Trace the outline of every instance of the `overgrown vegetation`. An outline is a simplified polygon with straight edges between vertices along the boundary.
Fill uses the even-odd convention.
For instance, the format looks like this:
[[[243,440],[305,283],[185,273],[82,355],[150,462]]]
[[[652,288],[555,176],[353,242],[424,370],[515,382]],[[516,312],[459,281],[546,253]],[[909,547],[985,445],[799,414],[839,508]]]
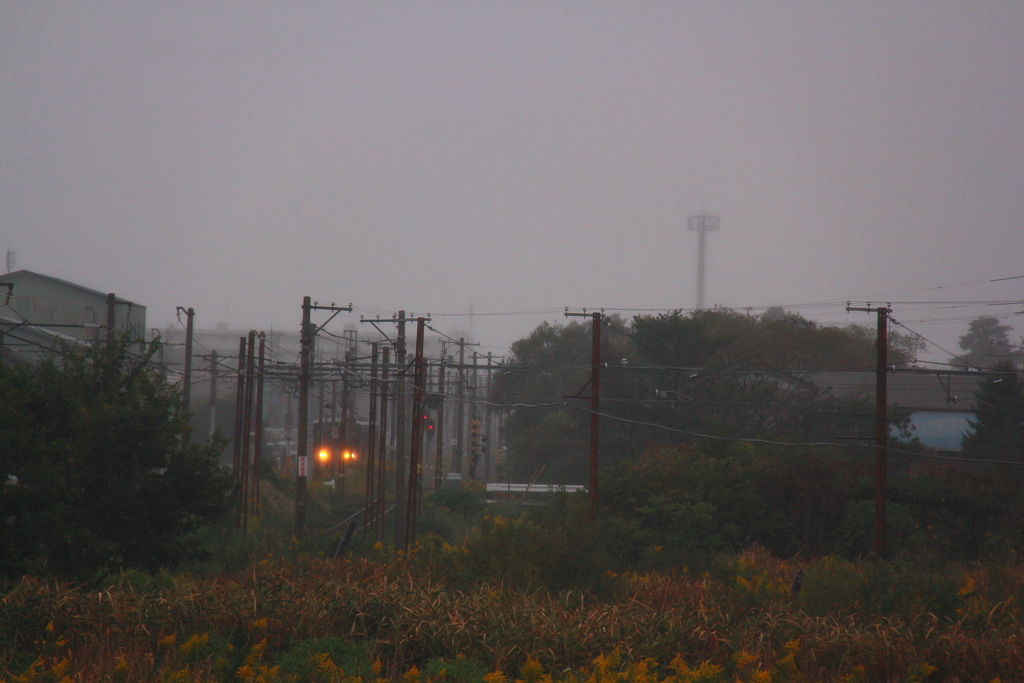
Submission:
[[[874,495],[872,463],[855,449],[707,439],[659,439],[642,430],[610,429],[607,442],[626,453],[601,471],[601,506],[592,511],[586,494],[487,500],[482,487],[447,488],[427,495],[418,519],[419,541],[408,554],[393,550],[389,528],[356,533],[344,557],[336,558],[345,520],[359,509],[359,470],[353,472],[348,496],[316,479],[309,482],[306,535],[293,538],[294,482],[267,469],[259,519],[249,519],[244,534],[226,517],[228,477],[214,463],[221,444],[187,445],[187,426],[177,391],[123,343],[77,352],[34,369],[0,368],[0,463],[11,476],[0,492],[0,570],[8,576],[0,604],[0,681],[316,681],[432,683],[623,683],[1019,680],[1024,667],[1024,501],[1024,475],[1001,464],[937,462],[902,453],[889,474],[888,561],[870,555]],[[718,406],[729,397],[810,401],[783,415],[741,415],[747,427],[799,441],[825,424],[840,425],[852,409],[797,382],[780,386],[778,368],[860,362],[870,346],[858,328],[818,330],[784,314],[752,319],[721,311],[635,320],[632,329],[613,319],[622,337],[611,353],[641,353],[666,365],[717,359],[735,363],[729,382],[691,380],[711,408],[637,404],[644,415],[700,422],[708,431],[733,430]],[[965,446],[1000,461],[1022,436],[1020,375],[1009,365],[982,383],[978,412]],[[570,412],[556,410],[539,420],[523,418],[516,438],[560,477],[571,476],[579,425]],[[584,327],[539,329],[536,352],[571,353]],[[683,393],[653,371],[642,390]],[[552,372],[541,389],[551,393],[561,381]],[[770,343],[790,349],[782,355],[759,348]]]
[[[58,575],[91,581],[122,568],[160,569],[204,553],[191,534],[218,517],[227,509],[230,477],[216,462],[224,443],[215,441],[205,445],[181,445],[189,431],[178,388],[148,362],[157,349],[155,342],[139,353],[138,346],[124,337],[114,343],[69,349],[30,368],[0,363],[0,516],[0,575],[16,578],[22,574]]]
[[[827,327],[777,309],[756,317],[725,309],[635,316],[629,323],[613,315],[606,318],[602,336],[602,412],[608,415],[601,423],[602,463],[615,464],[637,457],[653,445],[670,445],[694,440],[696,434],[806,442],[833,441],[836,435],[872,435],[874,415],[872,397],[853,394],[839,398],[814,382],[812,373],[875,368],[875,332],[861,326]],[[550,404],[586,390],[591,364],[592,324],[572,322],[563,326],[545,323],[511,346],[510,371],[495,377],[499,398],[510,404]],[[508,468],[513,478],[524,482],[539,472],[539,482],[576,483],[586,481],[589,416],[583,403],[570,401],[565,407],[511,409],[504,423]],[[889,336],[889,363],[909,364],[923,346],[919,339],[893,332]],[[889,420],[897,431],[907,426],[907,414],[893,409]]]
[[[832,557],[784,562],[758,550],[720,557],[704,572],[679,568],[675,573],[631,573],[611,577],[612,593],[601,599],[586,591],[549,591],[486,580],[464,590],[447,583],[452,554],[476,552],[465,547],[442,554],[420,551],[391,561],[263,558],[234,575],[203,579],[168,575],[161,585],[136,584],[130,575],[99,591],[25,578],[11,588],[0,605],[1,670],[13,680],[191,680],[338,681],[357,676],[365,680],[492,682],[509,679],[583,681],[854,681],[993,680],[1012,680],[1024,667],[1021,637],[1024,572],[1013,566],[952,565],[936,568],[910,563],[851,562]],[[794,595],[791,585],[797,571],[804,574],[802,591]]]
[[[909,542],[888,562],[852,554],[795,552],[791,535],[819,516],[820,540],[842,512],[841,489],[857,473],[803,456],[792,459],[770,479],[766,454],[685,451],[655,453],[605,476],[606,506],[592,523],[583,496],[560,495],[545,505],[518,508],[511,502],[485,504],[479,489],[445,490],[426,497],[420,541],[411,554],[396,553],[374,534],[357,534],[347,559],[328,558],[338,535],[317,532],[342,506],[331,489],[313,485],[310,508],[316,524],[302,541],[291,540],[288,482],[268,483],[262,517],[244,537],[226,527],[207,529],[205,539],[217,541],[216,557],[181,574],[126,572],[95,587],[26,577],[9,585],[0,603],[0,678],[24,681],[78,680],[309,681],[374,681],[492,683],[503,680],[680,683],[684,681],[878,681],[1009,680],[1024,667],[1024,576],[1011,544],[991,543],[980,561],[950,560],[947,551]],[[759,529],[781,546],[782,556],[750,536]],[[837,524],[871,529],[870,515]],[[777,488],[802,470],[804,478],[781,490]]]

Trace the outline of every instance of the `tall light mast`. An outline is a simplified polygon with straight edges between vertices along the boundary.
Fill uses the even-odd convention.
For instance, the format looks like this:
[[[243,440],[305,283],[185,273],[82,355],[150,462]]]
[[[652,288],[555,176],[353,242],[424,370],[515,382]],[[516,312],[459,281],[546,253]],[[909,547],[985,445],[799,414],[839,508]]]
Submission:
[[[720,230],[720,217],[708,214],[689,215],[687,222],[688,230],[699,232],[697,288],[696,305],[697,310],[703,309],[705,304],[705,279],[706,267],[705,263],[706,255],[706,233]]]

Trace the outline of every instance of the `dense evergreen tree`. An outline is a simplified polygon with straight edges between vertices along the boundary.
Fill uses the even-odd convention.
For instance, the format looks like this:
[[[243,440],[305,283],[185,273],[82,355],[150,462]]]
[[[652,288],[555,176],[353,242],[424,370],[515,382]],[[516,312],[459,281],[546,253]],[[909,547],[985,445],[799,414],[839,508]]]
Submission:
[[[970,322],[968,332],[959,338],[959,347],[965,352],[959,356],[950,359],[950,363],[957,366],[985,369],[1008,363],[1018,367],[1024,354],[1012,344],[1009,337],[1012,327],[999,323],[998,318],[982,316]]]
[[[189,534],[226,511],[230,478],[216,460],[224,444],[187,445],[188,423],[178,390],[148,361],[157,348],[154,344],[138,356],[137,345],[121,340],[113,344],[99,344],[87,349],[72,349],[32,367],[0,366],[0,474],[6,481],[0,488],[0,575],[11,577],[27,572],[65,575],[88,580],[126,566],[150,570],[174,564],[202,553]]]
[[[969,421],[970,429],[963,437],[962,448],[965,454],[974,458],[990,460],[1009,460],[1024,461],[1024,382],[1020,373],[1007,363],[997,366],[998,373],[986,376],[975,393],[977,405],[974,411],[975,418]]]

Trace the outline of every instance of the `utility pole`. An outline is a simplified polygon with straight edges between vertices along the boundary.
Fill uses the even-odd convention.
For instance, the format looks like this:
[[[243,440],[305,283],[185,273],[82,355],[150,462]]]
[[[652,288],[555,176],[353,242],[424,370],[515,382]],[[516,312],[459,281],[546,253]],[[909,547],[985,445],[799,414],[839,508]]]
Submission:
[[[308,472],[308,407],[311,355],[313,340],[313,332],[310,320],[312,306],[310,296],[303,297],[300,343],[299,405],[298,410],[297,461],[295,524],[296,537],[302,538],[304,529],[306,512],[306,480]]]
[[[300,343],[299,404],[298,413],[297,457],[298,463],[296,485],[295,523],[296,537],[302,538],[304,531],[306,512],[306,481],[309,471],[308,448],[309,388],[313,347],[315,334],[318,330],[314,328],[310,320],[312,310],[328,310],[334,313],[324,325],[341,311],[351,311],[352,307],[320,306],[307,295],[303,298]]]
[[[600,364],[601,342],[601,328],[603,313],[595,311],[588,315],[593,320],[592,341],[592,362],[590,408],[591,415],[590,428],[589,478],[590,514],[591,519],[596,517],[599,500],[598,492],[599,436],[600,420],[599,416],[600,404]],[[565,317],[589,317],[585,310],[581,313],[570,313],[566,308]]]
[[[106,300],[106,341],[108,345],[113,343],[116,336],[115,332],[116,316],[116,297],[114,293],[108,293]]]
[[[350,400],[350,391],[348,373],[351,368],[352,360],[355,355],[350,349],[345,352],[344,372],[342,380],[341,407],[341,420],[339,432],[341,451],[339,455],[339,461],[335,466],[335,472],[340,463],[342,481],[341,496],[344,497],[344,489],[347,477],[347,467],[344,456],[346,452],[352,453],[349,441],[348,427],[350,412],[349,408]]]
[[[313,445],[317,452],[317,461],[324,446],[324,442],[328,432],[324,429],[324,409],[326,386],[326,382],[322,377],[319,382],[319,386],[320,390],[319,394],[317,424],[319,428],[314,430],[314,437],[317,441]],[[326,479],[327,474],[326,469],[326,463],[324,463],[319,471],[319,478],[322,480]],[[316,355],[314,351],[314,359]]]
[[[875,425],[876,485],[874,551],[881,558],[887,558],[887,530],[886,509],[887,487],[887,445],[888,431],[887,408],[887,334],[888,316],[892,309],[887,306],[874,308],[869,307],[863,308],[851,307],[848,302],[846,311],[877,312],[876,367],[876,408]]]
[[[243,416],[243,429],[241,467],[242,478],[241,497],[241,517],[243,534],[247,532],[251,491],[249,478],[253,404],[255,385],[255,341],[256,333],[253,329],[248,334],[244,401]]]
[[[395,456],[396,470],[395,475],[396,519],[394,548],[405,548],[406,522],[406,512],[407,508],[406,491],[407,485],[405,467],[405,436],[407,425],[405,398],[406,354],[405,311],[400,309],[397,320],[398,328],[396,356],[398,371],[398,380],[396,384],[396,395]]]
[[[493,435],[492,432],[493,412],[490,406],[484,408],[484,467],[484,484],[488,483],[493,480],[494,470],[494,464],[493,445],[491,441]],[[493,404],[492,352],[487,352],[487,368],[486,401]]]
[[[469,390],[472,402],[470,408],[470,462],[469,471],[470,479],[476,481],[476,471],[480,455],[480,438],[479,409],[476,402],[477,398],[477,371],[478,353],[474,351],[472,357],[473,364],[470,376],[470,383]]]
[[[190,308],[186,309],[179,306],[177,312],[186,312],[186,334],[184,364],[183,383],[183,401],[185,412],[189,412],[190,406],[191,383],[192,375],[193,333],[194,309]]]
[[[465,381],[464,362],[465,342],[464,338],[460,337],[459,342],[459,359],[457,389],[456,421],[456,440],[455,471],[460,474],[463,472],[465,417],[464,411]]]
[[[152,328],[150,332],[155,332],[153,338],[157,340],[159,345],[158,364],[161,370],[161,374],[166,375],[167,367],[165,360],[165,356],[166,344],[162,340],[159,328]],[[97,330],[94,329],[93,339],[97,340]]]
[[[438,417],[436,427],[436,449],[434,469],[434,492],[440,489],[442,482],[443,450],[444,426],[445,411],[444,411],[445,374],[446,370],[444,353],[442,352],[439,368],[437,392],[440,400],[438,411]]]
[[[291,465],[291,449],[293,422],[292,405],[292,393],[290,387],[286,387],[286,406],[284,419],[285,423],[285,453],[283,461],[284,470],[286,476],[290,476],[292,472]]]
[[[253,492],[252,511],[255,518],[260,516],[260,465],[262,460],[263,422],[263,404],[265,365],[265,342],[266,336],[264,332],[259,332],[259,344],[255,408],[255,428],[253,458],[253,469],[252,488]]]
[[[375,485],[377,409],[377,383],[379,346],[378,342],[371,342],[370,394],[369,398],[366,461],[364,470],[365,474],[365,494],[363,514],[363,532],[364,538],[373,517],[373,511],[375,504]]]
[[[235,429],[234,429],[232,470],[237,474],[240,468],[242,428],[242,414],[244,395],[244,382],[246,341],[246,337],[240,337],[239,341],[238,364],[236,382]]]
[[[380,402],[380,424],[378,441],[379,455],[377,473],[378,481],[377,485],[378,499],[378,506],[376,520],[379,531],[379,535],[383,535],[383,528],[384,518],[387,510],[386,503],[386,480],[385,476],[388,447],[388,415],[389,407],[388,394],[390,347],[385,345],[382,350],[381,367]]]
[[[210,386],[209,409],[209,437],[212,439],[216,431],[216,411],[217,389],[218,367],[218,355],[216,350],[212,350],[210,357]]]
[[[423,428],[424,398],[426,378],[424,356],[425,317],[418,317],[417,322],[416,351],[414,364],[413,415],[411,430],[411,445],[409,463],[409,475],[406,507],[406,534],[403,547],[407,550],[409,546],[415,544],[416,528],[416,517],[421,477],[421,467],[423,440]]]
[[[339,447],[338,458],[331,458],[331,477],[335,479],[338,471],[338,460],[342,457],[345,446],[344,426],[336,426],[337,422],[338,394],[337,380],[331,380],[330,425],[330,434],[333,439],[336,429],[338,429],[338,439]],[[323,424],[321,424],[321,445],[327,437]],[[342,422],[344,422],[344,412],[342,409]]]
[[[244,476],[242,472],[242,456],[243,418],[245,387],[245,360],[247,344],[246,337],[239,337],[238,367],[237,371],[235,417],[232,470],[235,477],[235,489],[237,497],[236,504],[236,516],[235,525],[236,529],[242,529],[242,516],[241,512],[244,484]]]

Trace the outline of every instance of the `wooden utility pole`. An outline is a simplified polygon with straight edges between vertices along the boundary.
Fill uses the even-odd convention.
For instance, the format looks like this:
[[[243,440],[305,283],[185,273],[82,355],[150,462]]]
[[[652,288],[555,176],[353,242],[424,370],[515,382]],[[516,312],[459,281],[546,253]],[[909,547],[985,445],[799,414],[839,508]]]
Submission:
[[[240,467],[242,429],[241,424],[244,395],[244,382],[246,341],[246,337],[240,337],[239,342],[238,363],[236,379],[236,396],[232,470],[237,473]]]
[[[250,477],[250,457],[254,391],[255,391],[255,343],[256,333],[253,329],[248,334],[243,417],[243,427],[241,465],[242,484],[241,491],[241,521],[243,533],[247,532],[251,492]]]
[[[600,404],[600,366],[602,313],[598,312],[593,313],[591,398],[590,453],[589,463],[590,467],[590,490],[591,518],[596,515],[599,501],[598,490],[598,472],[599,436],[600,420],[599,416]]]
[[[405,311],[400,309],[397,321],[398,329],[396,354],[398,369],[398,380],[395,385],[396,391],[395,457],[396,469],[395,475],[396,517],[394,548],[405,548],[407,499],[406,460],[405,454],[406,442],[405,436],[407,427],[405,377],[406,352]]]
[[[186,414],[190,408],[190,402],[192,371],[193,339],[193,331],[194,309],[190,308],[177,307],[177,311],[186,313],[186,334],[183,379],[183,402]]]
[[[264,332],[260,332],[256,386],[255,409],[255,428],[253,453],[252,500],[252,514],[257,518],[260,514],[260,468],[262,460],[263,423],[263,404],[265,364],[265,342],[266,336]]]
[[[236,503],[236,528],[241,528],[242,521],[241,516],[241,501],[244,478],[241,471],[244,399],[245,391],[245,373],[246,337],[239,337],[239,343],[238,364],[236,386],[235,422],[234,433],[232,470],[235,477],[236,492],[240,499]]]
[[[330,412],[330,435],[333,439],[335,426],[337,422],[338,395],[337,380],[331,380],[331,387]],[[338,435],[339,449],[338,458],[331,458],[331,469],[330,476],[335,479],[338,469],[338,462],[345,447],[344,443],[345,439],[343,431],[343,427],[339,427]],[[327,437],[328,432],[326,432],[323,424],[321,424],[321,446]],[[342,417],[342,422],[344,421],[344,417]],[[327,473],[324,474],[326,479]]]
[[[465,420],[464,406],[465,386],[465,374],[464,369],[465,359],[464,355],[465,349],[465,339],[460,337],[459,342],[459,360],[457,386],[457,394],[456,417],[455,421],[456,437],[455,470],[460,475],[463,471]]]
[[[887,409],[887,325],[889,308],[880,306],[877,310],[876,408],[876,506],[875,529],[875,552],[882,558],[887,557],[886,508],[887,486],[887,442],[888,432]]]
[[[378,441],[379,455],[377,473],[378,481],[377,485],[378,499],[378,507],[376,517],[379,532],[382,536],[384,519],[387,509],[386,504],[386,480],[385,476],[388,447],[389,429],[388,431],[389,391],[388,383],[389,378],[390,348],[385,345],[382,350],[381,367],[380,402],[380,421]]]
[[[286,404],[284,420],[285,420],[285,453],[283,461],[284,471],[286,476],[290,476],[292,472],[291,465],[291,449],[293,424],[292,401],[292,393],[290,387],[286,390]]]
[[[212,350],[210,357],[210,383],[209,406],[209,437],[212,439],[216,431],[216,412],[217,390],[218,368],[218,355],[216,350]]]
[[[314,438],[316,442],[312,445],[316,451],[313,461],[313,470],[321,480],[326,479],[327,474],[326,467],[326,463],[319,465],[320,455],[323,451],[325,439],[329,433],[324,429],[324,413],[326,390],[326,380],[321,378],[319,382],[319,389],[318,410],[316,423],[317,427],[314,431]],[[314,353],[314,366],[316,355],[315,350]]]
[[[438,415],[436,426],[436,450],[434,468],[434,491],[440,490],[442,484],[443,456],[444,423],[445,415],[444,407],[445,403],[445,376],[446,368],[444,356],[442,352],[438,373],[438,379],[437,392],[439,400]]]
[[[116,297],[114,293],[108,293],[106,300],[106,341],[108,345],[113,343],[116,336],[115,332],[116,318]]]
[[[592,362],[590,406],[591,417],[590,424],[589,481],[590,515],[592,519],[596,516],[599,502],[598,487],[599,446],[600,424],[600,368],[602,312],[582,313],[570,313],[566,308],[565,317],[592,317]]]
[[[492,443],[493,431],[493,411],[489,405],[484,408],[484,431],[483,429],[485,447],[484,454],[484,484],[488,483],[492,481],[495,473],[494,462],[494,447]],[[492,352],[487,352],[487,377],[485,394],[487,403],[493,403],[493,385],[492,362]]]
[[[312,356],[316,331],[311,322],[311,310],[325,310],[334,312],[328,322],[339,312],[352,310],[351,305],[347,307],[324,306],[311,302],[310,296],[303,297],[300,343],[299,404],[297,447],[297,458],[298,462],[296,482],[295,527],[296,537],[301,538],[304,532],[307,499],[306,482],[309,473],[308,432],[309,406],[309,385],[311,377]],[[321,394],[321,410],[323,405]]]
[[[479,410],[477,403],[477,383],[478,379],[477,368],[479,355],[475,350],[472,355],[472,370],[470,376],[469,392],[471,397],[470,414],[470,459],[469,474],[471,480],[476,481],[476,475],[480,452],[480,433]]]
[[[311,297],[303,297],[300,342],[300,363],[297,450],[297,464],[295,518],[295,534],[299,539],[303,536],[306,512],[306,480],[308,472],[308,407],[311,357],[313,340],[313,333],[310,319],[311,307]]]
[[[876,411],[875,420],[876,490],[874,536],[874,551],[881,558],[887,558],[887,527],[886,510],[887,488],[887,446],[888,430],[887,407],[887,351],[888,343],[887,336],[888,316],[891,311],[890,307],[864,308],[851,307],[848,303],[846,311],[876,312],[877,317],[876,362]]]
[[[366,462],[364,467],[365,477],[365,494],[363,514],[363,535],[365,536],[372,519],[375,506],[375,476],[376,460],[377,396],[378,387],[377,383],[379,346],[378,342],[371,342],[370,392],[369,397],[367,441],[367,446],[365,456]]]
[[[335,467],[335,473],[341,466],[341,497],[344,498],[344,489],[347,477],[347,464],[345,460],[345,453],[352,453],[348,428],[350,412],[349,408],[350,400],[349,373],[355,353],[350,349],[344,353],[344,373],[342,378],[341,403],[339,434],[340,451]],[[336,395],[332,401],[337,402]]]
[[[414,364],[414,379],[410,453],[408,486],[406,504],[406,531],[403,548],[408,550],[409,546],[415,544],[416,528],[416,516],[418,504],[421,474],[422,449],[423,445],[424,401],[426,378],[424,355],[425,318],[421,317],[417,319],[416,353]]]

